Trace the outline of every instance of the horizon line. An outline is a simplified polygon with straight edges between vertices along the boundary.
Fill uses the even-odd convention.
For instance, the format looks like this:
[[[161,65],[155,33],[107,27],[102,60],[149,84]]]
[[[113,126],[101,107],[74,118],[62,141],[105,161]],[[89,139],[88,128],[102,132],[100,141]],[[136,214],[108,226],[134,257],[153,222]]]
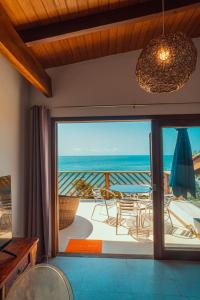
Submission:
[[[75,156],[79,157],[82,156],[80,157],[95,156],[152,156],[149,154],[90,154],[86,155],[88,154],[76,155],[78,154],[72,155],[59,155],[58,153],[58,156],[63,157],[69,156],[71,157],[75,157]],[[166,154],[163,156],[170,155],[168,156],[173,156],[173,154]]]

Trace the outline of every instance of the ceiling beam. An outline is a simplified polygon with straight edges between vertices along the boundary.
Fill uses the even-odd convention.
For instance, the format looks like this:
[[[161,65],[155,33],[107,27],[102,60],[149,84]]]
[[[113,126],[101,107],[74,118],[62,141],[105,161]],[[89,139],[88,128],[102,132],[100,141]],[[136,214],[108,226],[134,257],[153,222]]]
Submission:
[[[161,0],[150,0],[152,1],[137,4],[108,11],[78,18],[49,24],[22,30],[17,31],[25,43],[29,46],[63,39],[81,35],[89,33],[96,31],[110,28],[114,25],[130,22],[139,22],[160,16],[162,8],[161,5]],[[200,0],[167,0],[165,4],[165,14],[172,14],[184,10],[196,7],[200,5]]]
[[[49,76],[31,52],[24,43],[14,28],[10,21],[8,17],[0,5],[0,51],[14,66],[29,82],[48,97],[52,96],[51,80]]]

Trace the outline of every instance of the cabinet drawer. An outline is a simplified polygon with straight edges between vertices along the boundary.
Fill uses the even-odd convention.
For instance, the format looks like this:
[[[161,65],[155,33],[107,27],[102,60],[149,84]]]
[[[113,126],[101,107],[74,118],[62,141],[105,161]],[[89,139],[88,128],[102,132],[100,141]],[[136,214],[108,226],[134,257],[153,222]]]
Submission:
[[[30,264],[30,256],[28,255],[22,259],[13,271],[8,280],[6,283],[5,288],[5,292],[7,295],[7,293],[11,286],[17,278],[17,277],[23,273]]]

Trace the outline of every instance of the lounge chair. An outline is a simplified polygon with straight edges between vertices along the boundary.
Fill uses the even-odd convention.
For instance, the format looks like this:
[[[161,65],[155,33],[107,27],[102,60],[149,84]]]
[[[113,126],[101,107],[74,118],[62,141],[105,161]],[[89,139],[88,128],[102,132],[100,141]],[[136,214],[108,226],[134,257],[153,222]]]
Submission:
[[[168,220],[169,218],[172,228],[174,227],[173,224],[172,219],[170,213],[170,211],[169,207],[172,200],[173,200],[174,196],[170,194],[171,195],[165,195],[164,198],[164,213],[167,217]]]

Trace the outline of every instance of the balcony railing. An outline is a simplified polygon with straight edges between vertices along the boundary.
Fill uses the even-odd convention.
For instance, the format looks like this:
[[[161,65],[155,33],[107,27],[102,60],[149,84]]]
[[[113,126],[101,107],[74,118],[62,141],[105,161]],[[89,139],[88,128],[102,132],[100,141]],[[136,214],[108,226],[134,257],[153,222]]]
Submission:
[[[111,185],[120,184],[124,184],[151,185],[151,171],[112,171],[108,172],[106,171],[59,171],[58,174],[58,195],[64,195],[73,196],[79,194],[79,190],[77,188],[84,184],[86,190],[88,187],[91,191],[92,188],[102,188],[109,189]],[[168,178],[169,174],[166,172],[164,178],[165,186],[165,190],[167,193],[168,185]]]

